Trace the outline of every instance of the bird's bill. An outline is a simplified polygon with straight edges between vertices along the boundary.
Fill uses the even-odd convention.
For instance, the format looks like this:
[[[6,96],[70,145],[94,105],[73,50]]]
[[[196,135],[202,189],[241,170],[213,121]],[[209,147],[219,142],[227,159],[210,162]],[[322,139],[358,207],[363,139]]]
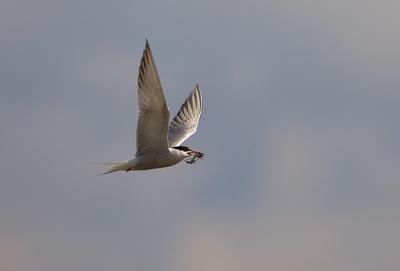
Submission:
[[[196,150],[193,150],[193,149],[189,151],[188,154],[196,156],[199,158],[203,158],[205,155],[205,154]]]

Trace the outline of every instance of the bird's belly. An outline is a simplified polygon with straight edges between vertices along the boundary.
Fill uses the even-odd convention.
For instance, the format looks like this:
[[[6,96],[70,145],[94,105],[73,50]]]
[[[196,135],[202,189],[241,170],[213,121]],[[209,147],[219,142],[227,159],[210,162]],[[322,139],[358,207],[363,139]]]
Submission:
[[[183,159],[181,158],[167,154],[165,155],[150,155],[142,156],[138,158],[135,167],[136,170],[143,170],[159,168],[168,167],[174,165],[178,163]]]

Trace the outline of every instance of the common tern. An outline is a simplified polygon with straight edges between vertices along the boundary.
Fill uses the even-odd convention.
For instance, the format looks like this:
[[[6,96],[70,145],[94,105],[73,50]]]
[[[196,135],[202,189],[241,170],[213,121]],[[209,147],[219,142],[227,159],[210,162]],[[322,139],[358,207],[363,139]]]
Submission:
[[[203,104],[201,92],[198,84],[186,99],[174,119],[170,123],[170,113],[168,109],[156,66],[150,46],[146,38],[146,43],[141,60],[139,70],[137,92],[138,97],[139,113],[136,135],[136,153],[135,157],[124,162],[112,163],[102,163],[109,167],[102,175],[118,171],[123,171],[144,170],[167,167],[174,165],[187,158],[186,162],[193,165],[198,159],[203,157],[204,154],[181,144],[192,135],[196,132],[202,111]]]

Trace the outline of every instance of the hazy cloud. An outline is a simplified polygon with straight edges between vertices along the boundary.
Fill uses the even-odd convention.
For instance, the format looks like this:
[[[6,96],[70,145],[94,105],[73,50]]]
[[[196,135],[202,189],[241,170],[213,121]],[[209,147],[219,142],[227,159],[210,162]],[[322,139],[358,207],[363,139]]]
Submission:
[[[0,218],[0,269],[9,270],[222,270],[274,269],[283,270],[397,270],[400,265],[396,252],[400,249],[396,230],[399,226],[398,204],[400,151],[397,147],[400,134],[398,123],[400,96],[398,78],[400,33],[398,27],[398,1],[348,1],[209,1],[195,2],[175,1],[72,1],[44,1],[5,1],[0,7],[0,58],[0,121],[2,125],[0,147]],[[175,113],[193,86],[198,82],[203,90],[205,108],[198,132],[186,143],[206,152],[206,158],[195,166],[181,164],[169,169],[111,175],[104,178],[91,178],[102,169],[88,167],[86,162],[125,160],[134,154],[137,115],[136,84],[138,65],[146,37],[150,39],[171,113]]]

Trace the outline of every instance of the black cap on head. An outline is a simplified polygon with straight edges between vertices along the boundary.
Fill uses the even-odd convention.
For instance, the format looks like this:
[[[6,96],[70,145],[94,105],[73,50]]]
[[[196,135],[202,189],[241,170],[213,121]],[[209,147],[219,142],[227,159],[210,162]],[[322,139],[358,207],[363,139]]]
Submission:
[[[176,146],[172,148],[176,149],[187,152],[187,151],[191,151],[191,149],[186,146]]]

